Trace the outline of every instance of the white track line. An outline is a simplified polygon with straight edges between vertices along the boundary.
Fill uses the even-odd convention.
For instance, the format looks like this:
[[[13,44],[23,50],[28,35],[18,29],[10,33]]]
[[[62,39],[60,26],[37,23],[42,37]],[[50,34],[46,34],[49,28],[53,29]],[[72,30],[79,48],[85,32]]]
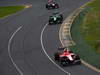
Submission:
[[[11,60],[11,61],[16,69],[20,74],[21,75],[23,75],[23,72],[22,72],[14,61],[11,55],[10,48],[12,40],[15,35],[22,27],[21,25],[12,35],[10,39],[9,38],[8,47],[8,53]]]
[[[61,70],[68,75],[72,75],[71,74],[62,68],[57,64],[53,61],[47,53],[44,47],[43,42],[43,37],[44,31],[46,28],[48,24],[48,22],[43,28],[42,30],[40,39],[42,48],[45,54],[50,61]]]

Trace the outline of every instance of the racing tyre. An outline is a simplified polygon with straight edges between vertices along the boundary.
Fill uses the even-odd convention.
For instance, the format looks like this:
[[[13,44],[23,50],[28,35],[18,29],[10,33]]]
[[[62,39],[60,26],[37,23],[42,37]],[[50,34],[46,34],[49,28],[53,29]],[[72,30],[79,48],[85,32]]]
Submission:
[[[75,59],[77,60],[80,60],[80,58],[77,54]]]
[[[55,53],[54,57],[55,61],[59,61],[59,53]]]
[[[49,25],[53,25],[54,23],[50,21],[49,20]]]
[[[50,8],[47,4],[46,7],[46,9],[50,10]]]
[[[68,65],[68,62],[64,61],[60,61],[61,66],[64,67]]]
[[[62,67],[63,65],[63,67],[68,65],[68,59],[66,57],[62,57],[61,59],[60,57],[60,63]]]
[[[57,21],[56,25],[57,24],[62,24],[62,21]]]
[[[58,4],[56,4],[55,7],[56,9],[59,8]]]
[[[76,62],[77,65],[81,65],[81,61],[79,60],[80,61]]]

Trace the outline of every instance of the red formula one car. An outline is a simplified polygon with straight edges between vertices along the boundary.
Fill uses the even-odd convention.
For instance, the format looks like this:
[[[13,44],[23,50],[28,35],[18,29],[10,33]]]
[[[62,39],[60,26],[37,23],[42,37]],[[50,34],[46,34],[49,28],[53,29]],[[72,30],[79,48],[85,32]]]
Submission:
[[[59,7],[59,6],[56,2],[50,1],[46,4],[46,9],[50,10],[51,9],[58,9]]]
[[[63,66],[65,66],[75,64],[81,64],[81,62],[80,57],[71,51],[66,49],[67,48],[59,48],[59,50],[64,50],[62,51],[57,52],[54,54],[54,58],[56,62],[57,61]]]

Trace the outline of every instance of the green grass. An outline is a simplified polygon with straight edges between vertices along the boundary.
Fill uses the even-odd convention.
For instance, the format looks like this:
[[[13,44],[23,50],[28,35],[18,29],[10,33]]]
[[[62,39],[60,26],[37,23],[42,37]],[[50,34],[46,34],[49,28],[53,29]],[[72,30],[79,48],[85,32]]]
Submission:
[[[95,1],[91,3],[88,5],[90,8],[89,12],[85,15],[85,17],[81,26],[81,32],[84,38],[87,42],[87,43],[91,45],[92,48],[95,48],[93,49],[96,53],[100,53],[100,0],[95,0]]]
[[[100,51],[100,41],[99,43],[100,37],[100,24],[99,26],[100,22],[100,16],[99,12],[100,10],[98,10],[99,8],[98,6],[100,2],[99,0],[95,0],[97,1],[94,1],[94,3],[90,3],[76,18],[73,23],[71,29],[71,33],[73,41],[77,44],[74,46],[69,47],[75,52],[75,53],[80,55],[80,58],[92,65],[98,68],[99,70],[100,68],[100,53],[99,55]],[[97,5],[97,9],[96,7]],[[97,49],[96,47],[97,45]],[[95,4],[96,3],[98,4]]]
[[[0,9],[0,18],[4,17],[17,12],[23,9],[25,7],[23,6],[1,6]]]
[[[93,49],[90,44],[87,43],[87,39],[86,41],[85,38],[84,38],[82,33],[81,32],[81,27],[84,19],[87,12],[87,10],[88,10],[89,12],[90,8],[89,10],[87,9],[84,9],[81,13],[77,16],[72,25],[71,32],[72,37],[73,41],[77,44],[75,46],[71,46],[70,49],[74,51],[74,52],[80,56],[80,58],[92,65],[100,69],[100,54],[99,54],[94,51],[94,47]]]

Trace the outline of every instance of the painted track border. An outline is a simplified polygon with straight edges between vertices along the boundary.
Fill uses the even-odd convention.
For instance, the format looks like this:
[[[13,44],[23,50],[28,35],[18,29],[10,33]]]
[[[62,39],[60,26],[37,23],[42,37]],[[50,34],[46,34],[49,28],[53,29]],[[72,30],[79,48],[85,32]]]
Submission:
[[[71,74],[62,68],[52,60],[46,51],[43,44],[43,35],[46,28],[48,24],[48,23],[43,27],[40,38],[41,44],[43,51],[49,60],[57,67],[62,71],[68,75],[72,75]]]
[[[14,66],[19,73],[21,75],[23,75],[23,73],[14,61],[14,59],[12,57],[11,52],[11,48],[10,50],[12,40],[16,34],[22,27],[21,25],[17,30],[16,29],[10,38],[8,44],[8,53],[11,61]]]

